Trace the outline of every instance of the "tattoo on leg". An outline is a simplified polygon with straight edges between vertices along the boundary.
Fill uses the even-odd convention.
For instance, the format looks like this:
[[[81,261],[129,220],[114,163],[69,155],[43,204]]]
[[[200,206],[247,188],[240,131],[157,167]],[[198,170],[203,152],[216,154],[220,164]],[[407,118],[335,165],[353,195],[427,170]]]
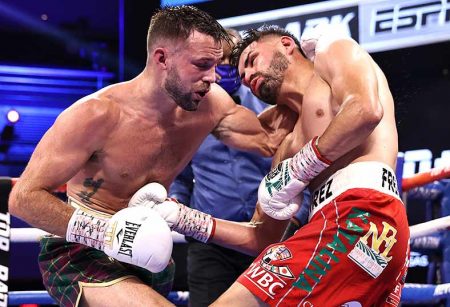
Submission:
[[[82,191],[76,194],[81,198],[83,202],[87,203],[91,203],[91,198],[98,190],[103,183],[105,181],[101,178],[97,180],[94,180],[94,178],[86,178],[84,182],[83,181],[83,186],[87,188],[92,188],[92,191]]]

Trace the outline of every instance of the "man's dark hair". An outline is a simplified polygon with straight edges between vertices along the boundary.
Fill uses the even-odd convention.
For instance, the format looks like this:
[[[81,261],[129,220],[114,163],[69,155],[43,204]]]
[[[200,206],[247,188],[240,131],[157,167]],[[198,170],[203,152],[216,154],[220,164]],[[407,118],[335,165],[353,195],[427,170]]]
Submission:
[[[147,47],[150,48],[154,42],[160,39],[167,39],[171,40],[182,39],[187,39],[192,32],[195,31],[211,36],[215,42],[221,42],[223,41],[230,42],[229,36],[223,27],[213,18],[207,13],[192,6],[169,6],[167,7],[163,7],[154,14],[151,19],[147,37]]]
[[[244,49],[248,47],[251,43],[255,41],[259,41],[261,38],[273,35],[274,36],[287,36],[293,39],[301,54],[306,58],[306,57],[300,46],[300,42],[298,40],[293,34],[286,30],[278,26],[274,25],[264,25],[256,29],[251,29],[244,32],[244,38],[233,48],[230,59],[230,64],[234,66],[238,66],[239,59]]]

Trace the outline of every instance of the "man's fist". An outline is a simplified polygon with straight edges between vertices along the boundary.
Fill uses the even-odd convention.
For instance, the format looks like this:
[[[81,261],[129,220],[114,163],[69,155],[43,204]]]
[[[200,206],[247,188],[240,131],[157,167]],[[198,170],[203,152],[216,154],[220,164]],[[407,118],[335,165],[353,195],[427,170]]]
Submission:
[[[328,160],[320,154],[317,146],[318,142],[318,136],[309,141],[294,157],[281,161],[269,174],[265,176],[260,185],[258,191],[258,200],[264,212],[268,215],[275,219],[282,220],[290,219],[297,212],[300,207],[302,198],[300,193],[308,186],[309,182],[329,166],[332,162]]]
[[[287,159],[281,162],[264,177],[259,186],[258,193],[258,202],[265,213],[271,217],[278,220],[286,220],[294,216],[300,207],[302,199],[301,194],[307,184],[294,178],[290,172],[290,164],[293,159]]]
[[[337,24],[332,24],[322,23],[317,25],[313,28],[309,28],[305,30],[301,37],[300,41],[300,45],[307,58],[313,62],[315,59],[316,53],[323,50],[329,46],[333,42],[340,39],[346,39],[351,38],[344,26]]]
[[[160,272],[167,266],[171,258],[173,244],[171,232],[165,220],[161,218],[159,214],[153,210],[145,207],[135,207],[122,209],[111,217],[105,237],[104,253],[120,261],[136,265],[155,273]]]
[[[129,202],[128,207],[145,206],[151,208],[156,204],[158,204],[166,200],[167,196],[167,192],[164,186],[156,182],[152,182],[144,186],[137,191],[132,197]]]
[[[119,211],[110,217],[104,214],[81,207],[75,210],[69,222],[66,234],[66,240],[69,242],[74,242],[86,245],[103,251],[109,256],[120,261],[135,265],[146,269],[155,273],[162,271],[168,264],[171,257],[173,243],[170,229],[165,221],[158,213],[151,209],[143,206],[143,207],[126,208]]]

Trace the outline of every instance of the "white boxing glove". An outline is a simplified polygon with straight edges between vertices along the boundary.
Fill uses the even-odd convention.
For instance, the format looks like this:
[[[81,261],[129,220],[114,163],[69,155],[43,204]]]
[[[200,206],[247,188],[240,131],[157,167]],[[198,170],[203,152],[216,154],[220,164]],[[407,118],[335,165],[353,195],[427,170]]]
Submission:
[[[74,242],[86,245],[103,251],[109,256],[120,261],[138,266],[146,269],[154,273],[161,272],[168,264],[171,258],[173,243],[170,229],[165,221],[158,213],[151,209],[144,207],[125,208],[119,211],[110,217],[104,214],[81,207],[75,210],[69,222],[66,234],[66,240],[69,242]]]
[[[321,23],[312,28],[307,28],[302,35],[300,39],[300,45],[306,56],[310,60],[314,63],[315,57],[317,52],[325,50],[332,43],[337,40],[342,39],[351,39],[350,33],[348,33],[348,30],[344,25],[336,24]]]
[[[212,216],[186,206],[171,198],[167,199],[167,193],[164,187],[158,183],[154,182],[144,186],[135,193],[129,202],[129,207],[140,206],[147,206],[159,213],[162,218],[166,221],[171,230],[173,230],[181,234],[192,237],[202,242],[207,242],[214,232],[215,226],[215,221]]]
[[[281,162],[264,177],[259,186],[258,191],[258,202],[265,213],[271,217],[278,220],[286,220],[294,216],[300,207],[302,198],[301,193],[307,185],[307,183],[302,182],[293,177],[290,173],[290,164],[293,159],[289,158]]]
[[[167,223],[172,230],[184,235],[205,243],[213,236],[215,228],[215,219],[210,215],[194,209],[192,209],[180,203],[174,199],[169,198],[164,202],[154,207],[154,210],[158,212]]]
[[[146,185],[141,188],[133,195],[128,204],[128,207],[145,206],[151,208],[155,205],[165,201],[168,195],[166,190],[164,186],[156,182],[153,182]]]
[[[317,148],[318,136],[309,141],[294,157],[281,161],[269,174],[265,176],[260,184],[258,191],[258,201],[261,207],[266,214],[275,219],[282,220],[290,219],[297,212],[300,207],[302,198],[300,194],[308,185],[310,181],[314,178],[332,163],[322,156]]]

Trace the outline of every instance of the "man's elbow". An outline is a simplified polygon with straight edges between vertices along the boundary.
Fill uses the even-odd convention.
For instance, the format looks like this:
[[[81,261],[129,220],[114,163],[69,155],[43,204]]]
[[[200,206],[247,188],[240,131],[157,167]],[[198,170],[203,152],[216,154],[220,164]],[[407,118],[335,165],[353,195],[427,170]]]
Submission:
[[[20,203],[19,198],[20,200],[19,193],[15,191],[17,191],[17,189],[13,189],[10,194],[9,196],[8,203],[8,211],[11,215],[15,216],[20,217],[21,207],[21,201]]]
[[[368,130],[373,130],[381,121],[383,117],[384,113],[383,107],[378,99],[371,101],[370,101],[362,105],[360,112],[360,117],[362,121],[364,127]]]

